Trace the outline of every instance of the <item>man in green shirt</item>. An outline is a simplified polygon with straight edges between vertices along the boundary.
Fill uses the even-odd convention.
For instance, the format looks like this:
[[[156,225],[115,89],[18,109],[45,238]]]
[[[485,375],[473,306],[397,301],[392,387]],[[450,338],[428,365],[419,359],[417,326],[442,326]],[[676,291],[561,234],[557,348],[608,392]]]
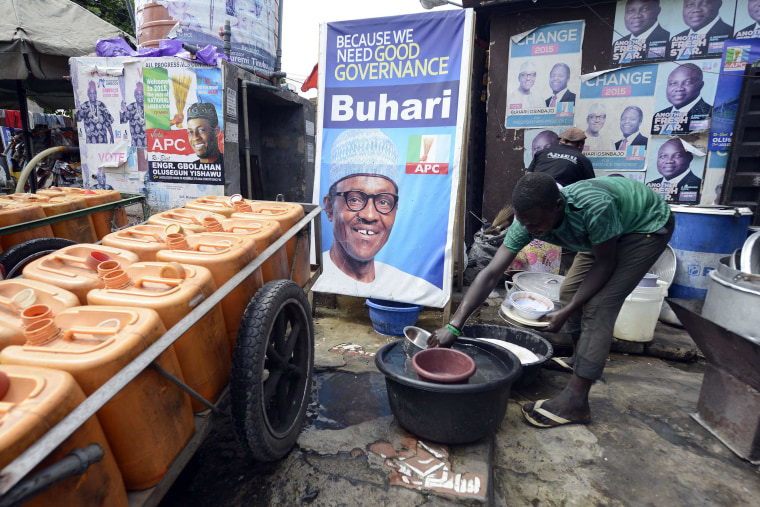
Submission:
[[[573,423],[588,423],[591,419],[588,396],[591,385],[601,377],[609,351],[615,322],[625,299],[666,248],[675,224],[669,207],[661,197],[645,185],[628,178],[606,177],[581,181],[558,189],[553,178],[545,173],[530,173],[520,178],[513,192],[513,206],[516,219],[491,262],[478,275],[446,327],[436,330],[427,342],[431,346],[451,346],[471,314],[482,305],[518,252],[533,239],[540,239],[579,252],[566,276],[560,291],[561,308],[547,315],[549,325],[545,331],[557,332],[567,321],[575,346],[573,375],[564,390],[555,398],[523,405],[523,415],[530,424],[539,427],[549,427]]]

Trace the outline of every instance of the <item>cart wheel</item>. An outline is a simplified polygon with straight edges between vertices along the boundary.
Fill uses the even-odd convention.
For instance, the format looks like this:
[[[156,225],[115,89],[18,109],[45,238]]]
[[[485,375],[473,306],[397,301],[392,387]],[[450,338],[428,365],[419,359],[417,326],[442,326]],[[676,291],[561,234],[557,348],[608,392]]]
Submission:
[[[242,319],[234,350],[230,390],[232,415],[238,437],[247,452],[258,461],[266,462],[280,459],[288,453],[298,438],[310,399],[314,357],[314,342],[313,325],[308,299],[299,285],[289,280],[276,280],[267,283],[255,293],[248,305]]]
[[[20,276],[23,269],[27,264],[38,258],[65,247],[76,244],[75,241],[62,238],[36,238],[15,245],[6,250],[0,257],[0,263],[5,271],[5,277],[8,279]]]

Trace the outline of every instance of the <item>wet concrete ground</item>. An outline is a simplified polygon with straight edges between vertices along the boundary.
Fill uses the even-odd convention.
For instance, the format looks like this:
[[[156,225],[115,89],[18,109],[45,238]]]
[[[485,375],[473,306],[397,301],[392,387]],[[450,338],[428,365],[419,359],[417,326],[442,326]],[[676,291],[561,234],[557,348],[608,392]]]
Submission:
[[[374,333],[364,301],[345,297],[316,301],[316,381],[306,427],[293,451],[281,461],[266,465],[251,463],[237,445],[228,411],[216,420],[211,434],[160,505],[273,505],[548,505],[756,505],[760,492],[760,469],[739,458],[690,416],[695,412],[705,364],[693,342],[683,330],[660,324],[652,344],[616,343],[602,379],[591,390],[592,424],[546,429],[533,428],[523,421],[519,409],[522,402],[552,397],[564,387],[569,374],[543,369],[533,384],[512,391],[506,417],[495,435],[476,444],[440,449],[409,435],[395,423],[387,404],[383,376],[375,370],[373,353],[394,339]],[[469,321],[501,324],[492,302]],[[417,325],[430,330],[441,324],[441,312],[424,311]],[[562,336],[557,336],[557,347],[562,351]]]

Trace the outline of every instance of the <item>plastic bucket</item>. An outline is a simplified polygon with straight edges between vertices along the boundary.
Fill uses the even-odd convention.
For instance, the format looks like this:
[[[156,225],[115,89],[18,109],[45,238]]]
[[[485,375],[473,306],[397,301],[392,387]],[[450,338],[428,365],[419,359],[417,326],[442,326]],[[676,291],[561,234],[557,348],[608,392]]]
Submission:
[[[675,205],[670,207],[676,215],[675,229],[670,244],[674,249],[677,261],[676,272],[668,295],[673,298],[690,298],[705,299],[709,284],[709,272],[718,268],[720,258],[730,254],[736,249],[742,246],[746,238],[752,212],[746,208],[688,206]]]
[[[658,281],[656,287],[637,287],[627,296],[615,323],[612,336],[621,340],[637,342],[648,342],[652,341],[664,298],[668,291],[666,282]]]
[[[413,326],[417,321],[419,317],[419,313],[422,307],[405,303],[375,299],[367,299],[366,303],[369,307],[370,318],[374,328],[380,334],[392,336],[403,336],[403,329],[407,326]]]

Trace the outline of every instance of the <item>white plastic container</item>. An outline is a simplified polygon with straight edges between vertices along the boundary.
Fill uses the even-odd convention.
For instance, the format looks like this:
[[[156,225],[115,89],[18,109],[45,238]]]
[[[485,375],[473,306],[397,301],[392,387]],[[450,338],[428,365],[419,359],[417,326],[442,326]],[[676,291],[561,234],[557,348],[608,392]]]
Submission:
[[[636,287],[626,298],[614,326],[613,336],[618,339],[635,342],[649,342],[653,340],[655,329],[663,302],[668,290],[668,283],[658,279],[657,287]]]

